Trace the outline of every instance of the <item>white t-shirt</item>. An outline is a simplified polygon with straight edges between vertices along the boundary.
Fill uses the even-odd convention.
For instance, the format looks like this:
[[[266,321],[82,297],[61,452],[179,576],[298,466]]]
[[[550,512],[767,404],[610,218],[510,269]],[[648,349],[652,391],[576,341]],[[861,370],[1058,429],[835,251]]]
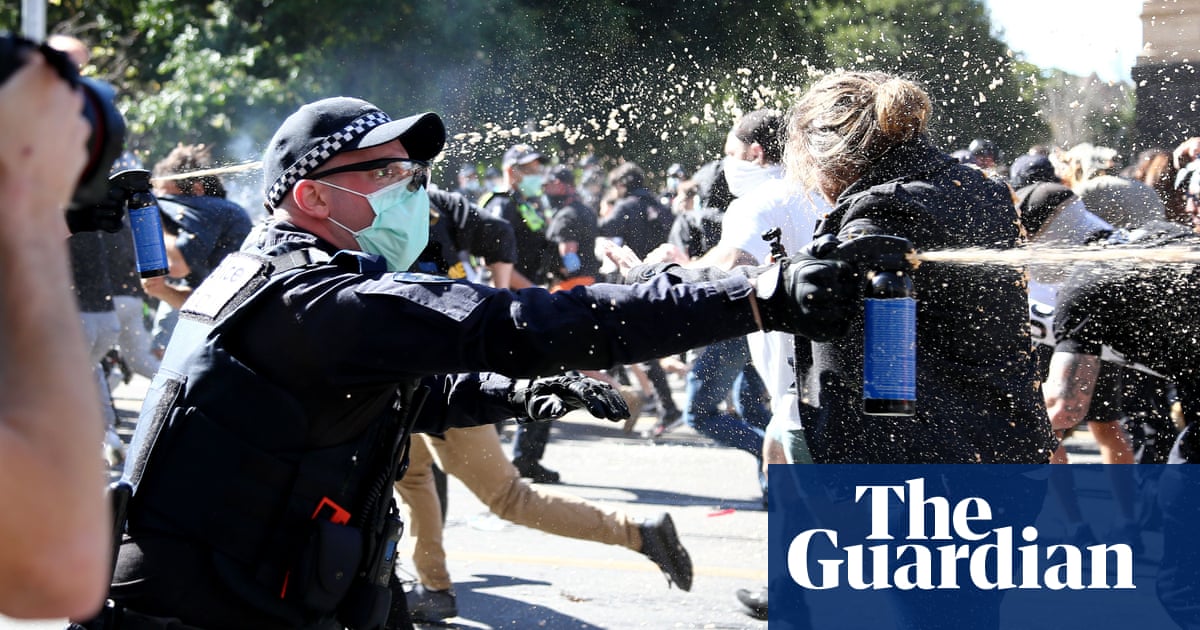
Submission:
[[[781,243],[789,254],[795,253],[811,241],[818,220],[832,209],[817,192],[806,191],[797,184],[784,179],[781,166],[762,168],[764,177],[751,194],[736,198],[728,207],[723,219],[720,245],[741,250],[752,256],[761,264],[766,264],[770,253],[770,243],[762,239],[762,233],[777,226],[781,229]],[[750,333],[747,337],[752,363],[758,371],[771,398],[771,430],[797,430],[801,428],[796,390],[794,359],[794,338],[790,334],[775,331]]]
[[[763,232],[778,226],[782,232],[781,243],[789,254],[794,253],[812,240],[812,234],[820,218],[831,210],[830,206],[818,193],[805,191],[796,184],[784,179],[781,172],[777,176],[765,180],[751,196],[737,198],[727,207],[722,224],[722,234],[719,246],[726,246],[739,249],[751,255],[761,264],[766,264],[770,251],[770,244],[762,238]]]

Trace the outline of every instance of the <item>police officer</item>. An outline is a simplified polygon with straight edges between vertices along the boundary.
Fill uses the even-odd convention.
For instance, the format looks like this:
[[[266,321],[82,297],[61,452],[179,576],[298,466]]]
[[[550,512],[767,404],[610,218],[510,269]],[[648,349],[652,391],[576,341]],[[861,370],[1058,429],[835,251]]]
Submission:
[[[640,361],[768,327],[825,340],[843,334],[849,311],[860,307],[853,267],[813,249],[774,266],[689,285],[666,273],[633,286],[597,285],[554,294],[539,290],[512,292],[401,271],[411,266],[429,236],[429,202],[424,185],[429,163],[443,148],[446,130],[432,112],[394,120],[368,102],[340,96],[305,105],[283,122],[263,156],[268,206],[275,216],[257,251],[230,255],[190,297],[145,402],[125,473],[133,492],[110,595],[124,627],[163,627],[167,618],[195,628],[376,628],[388,614],[390,567],[398,526],[389,488],[410,430],[430,432],[517,416],[548,419],[584,405],[597,416],[619,417],[625,408],[611,393],[582,380],[539,379],[520,386],[497,374],[434,376],[465,370],[488,370],[524,377]]]
[[[412,270],[459,279],[471,279],[474,272],[463,259],[467,254],[484,260],[493,286],[508,288],[517,251],[513,227],[502,218],[486,214],[463,194],[431,187],[427,190],[430,198],[430,240]]]

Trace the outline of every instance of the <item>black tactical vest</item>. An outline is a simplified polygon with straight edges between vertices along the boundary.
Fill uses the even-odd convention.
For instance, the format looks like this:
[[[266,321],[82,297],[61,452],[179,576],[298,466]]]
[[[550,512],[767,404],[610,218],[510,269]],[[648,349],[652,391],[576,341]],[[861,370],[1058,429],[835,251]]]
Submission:
[[[297,428],[305,425],[306,411],[290,393],[263,378],[230,351],[238,336],[253,333],[237,328],[244,315],[262,300],[278,295],[282,279],[332,264],[360,271],[361,259],[346,251],[332,257],[312,247],[271,258],[242,252],[229,255],[185,303],[161,368],[153,380],[143,406],[124,477],[133,487],[126,533],[136,540],[140,533],[167,535],[209,547],[215,568],[247,603],[272,610],[285,610],[305,620],[330,616],[346,597],[353,583],[362,581],[381,543],[371,531],[394,509],[389,488],[408,438],[401,414],[416,383],[402,385],[377,401],[378,416],[345,442],[326,448],[301,448]]]

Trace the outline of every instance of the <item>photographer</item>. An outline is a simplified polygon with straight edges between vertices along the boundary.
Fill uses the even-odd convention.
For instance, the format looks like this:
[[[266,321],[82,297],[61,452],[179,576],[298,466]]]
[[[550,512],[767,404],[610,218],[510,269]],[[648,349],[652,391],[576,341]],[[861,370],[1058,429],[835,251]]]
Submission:
[[[0,38],[0,192],[6,206],[0,214],[0,323],[6,336],[0,352],[0,487],[5,504],[0,519],[0,613],[18,617],[84,616],[96,610],[102,601],[109,569],[109,522],[102,492],[106,477],[95,449],[103,437],[96,390],[72,292],[64,212],[88,157],[84,149],[90,127],[80,114],[83,101],[76,85],[65,79],[61,64],[47,63],[55,53],[4,33]]]

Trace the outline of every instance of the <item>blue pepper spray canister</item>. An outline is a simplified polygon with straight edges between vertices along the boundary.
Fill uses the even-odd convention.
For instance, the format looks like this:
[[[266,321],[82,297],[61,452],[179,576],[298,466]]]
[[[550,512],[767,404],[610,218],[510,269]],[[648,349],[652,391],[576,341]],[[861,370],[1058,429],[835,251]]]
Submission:
[[[913,296],[913,285],[910,275],[904,271],[868,272],[869,290],[865,297],[864,330],[863,395],[864,412],[871,415],[887,415],[910,416],[916,412],[916,301]]]
[[[141,278],[149,278],[166,275],[168,271],[168,264],[163,233],[162,221],[157,200],[151,191],[150,172],[143,169],[131,169],[117,173],[109,178],[113,190],[124,196],[135,247],[136,266]]]
[[[835,257],[857,264],[866,279],[866,293],[864,297],[863,410],[867,415],[910,416],[916,413],[916,303],[910,271],[913,266],[909,258],[914,249],[905,238],[882,235],[864,235],[848,240],[838,247]]]

